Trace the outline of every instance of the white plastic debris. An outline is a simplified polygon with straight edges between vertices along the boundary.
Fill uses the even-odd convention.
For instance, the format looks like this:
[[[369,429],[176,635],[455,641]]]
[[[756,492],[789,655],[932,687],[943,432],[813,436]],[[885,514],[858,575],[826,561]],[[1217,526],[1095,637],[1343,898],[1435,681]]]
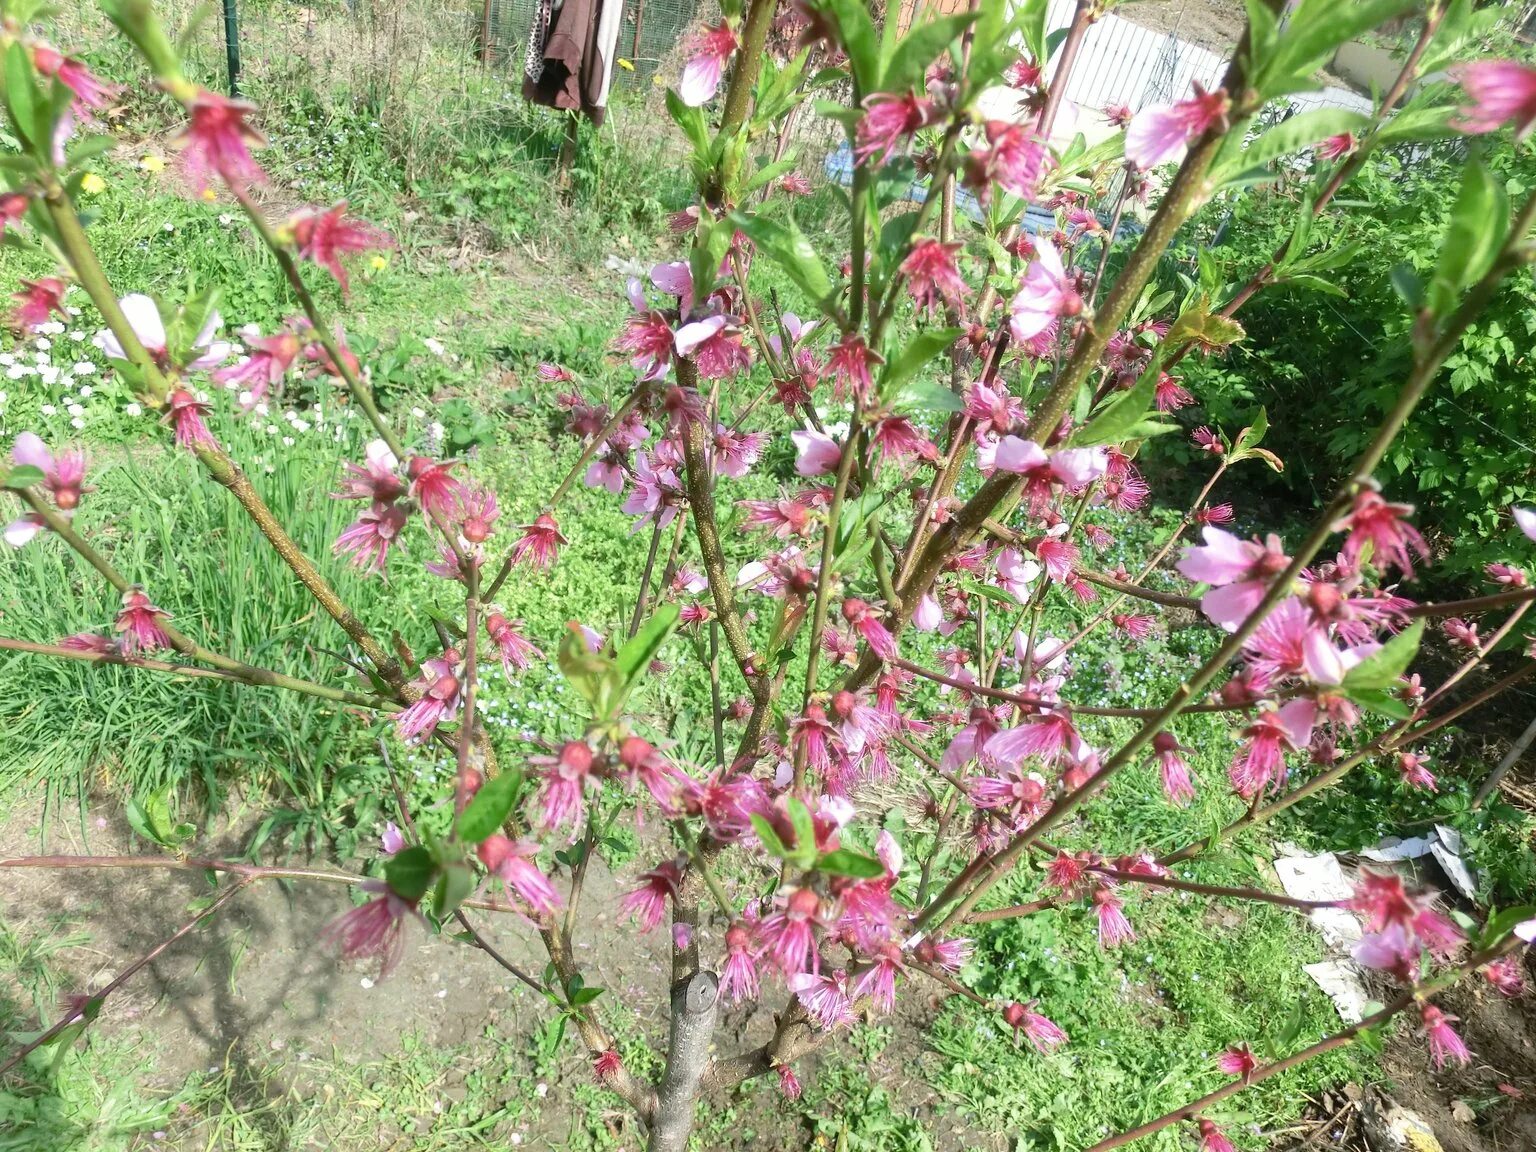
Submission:
[[[1363,1017],[1369,998],[1359,978],[1358,969],[1350,960],[1335,959],[1318,962],[1304,967],[1304,971],[1332,1001],[1342,1020],[1348,1024],[1358,1023]]]
[[[1462,847],[1461,835],[1455,829],[1436,824],[1431,853],[1459,893],[1468,900],[1475,900],[1477,886],[1473,873],[1461,857]]]
[[[1344,901],[1351,897],[1353,890],[1336,857],[1329,852],[1314,856],[1304,854],[1290,845],[1281,845],[1282,856],[1274,861],[1274,866],[1284,891],[1293,898],[1317,901]],[[1359,923],[1350,912],[1342,908],[1320,908],[1312,911],[1308,917],[1323,935],[1327,943],[1336,948],[1346,947],[1358,941],[1362,934]]]
[[[1381,863],[1394,863],[1421,857],[1431,851],[1435,840],[1434,836],[1405,839],[1393,836],[1385,838],[1375,848],[1363,849],[1358,853],[1362,858]]]

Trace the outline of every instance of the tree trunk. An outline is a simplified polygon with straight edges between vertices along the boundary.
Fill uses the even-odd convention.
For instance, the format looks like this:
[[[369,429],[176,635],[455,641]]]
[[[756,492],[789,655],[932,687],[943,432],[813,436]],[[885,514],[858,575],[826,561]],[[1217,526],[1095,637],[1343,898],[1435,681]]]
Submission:
[[[701,970],[672,988],[670,1040],[666,1066],[658,1094],[655,1115],[650,1131],[648,1152],[685,1152],[693,1124],[699,1085],[708,1061],[708,1051],[716,1020],[718,1000],[718,981],[713,973]]]

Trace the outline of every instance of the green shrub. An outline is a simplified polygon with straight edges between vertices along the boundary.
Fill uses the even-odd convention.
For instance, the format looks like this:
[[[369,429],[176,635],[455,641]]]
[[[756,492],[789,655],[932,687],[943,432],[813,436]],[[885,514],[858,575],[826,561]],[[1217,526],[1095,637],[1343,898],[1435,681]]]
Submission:
[[[1344,262],[1323,283],[1282,284],[1257,295],[1239,314],[1248,337],[1221,358],[1185,360],[1185,382],[1203,404],[1200,420],[1232,429],[1247,423],[1261,405],[1269,410],[1271,430],[1266,443],[1288,463],[1284,474],[1247,477],[1308,505],[1357,455],[1378,418],[1394,403],[1410,362],[1412,312],[1403,294],[1433,267],[1437,242],[1457,193],[1460,160],[1451,150],[1422,150],[1374,159],[1314,229],[1311,251],[1336,253]],[[1536,286],[1529,277],[1510,277],[1445,365],[1441,382],[1432,388],[1376,474],[1392,496],[1415,503],[1447,573],[1468,577],[1488,562],[1510,558],[1509,504],[1536,498],[1536,361],[1530,354],[1536,330]],[[1245,193],[1199,237],[1204,282],[1242,284],[1289,234],[1302,207],[1298,195],[1283,189]],[[1536,158],[1500,144],[1485,158],[1515,198],[1536,184]],[[1194,450],[1169,440],[1156,448],[1166,458],[1189,459]]]

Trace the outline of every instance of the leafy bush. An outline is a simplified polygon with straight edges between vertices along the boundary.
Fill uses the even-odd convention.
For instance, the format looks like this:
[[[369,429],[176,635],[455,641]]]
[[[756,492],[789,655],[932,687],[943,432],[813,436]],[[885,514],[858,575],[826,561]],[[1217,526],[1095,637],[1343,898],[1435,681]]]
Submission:
[[[1310,251],[1336,266],[1261,294],[1240,315],[1248,337],[1220,358],[1185,360],[1186,383],[1202,403],[1202,420],[1224,428],[1248,422],[1262,405],[1272,417],[1268,443],[1288,464],[1282,475],[1249,476],[1298,506],[1328,487],[1363,447],[1371,424],[1397,400],[1410,352],[1417,287],[1434,268],[1438,243],[1457,197],[1467,143],[1409,147],[1368,162],[1344,197],[1314,225]],[[1511,277],[1442,368],[1441,376],[1377,472],[1389,496],[1415,503],[1441,558],[1440,573],[1468,578],[1488,562],[1507,559],[1508,507],[1536,496],[1536,356],[1536,286],[1529,277]],[[1308,209],[1305,185],[1238,195],[1198,231],[1202,282],[1239,284],[1266,262]],[[1536,187],[1536,158],[1529,149],[1498,143],[1486,149],[1485,161],[1513,199]],[[1174,458],[1191,459],[1189,449],[1169,443]]]

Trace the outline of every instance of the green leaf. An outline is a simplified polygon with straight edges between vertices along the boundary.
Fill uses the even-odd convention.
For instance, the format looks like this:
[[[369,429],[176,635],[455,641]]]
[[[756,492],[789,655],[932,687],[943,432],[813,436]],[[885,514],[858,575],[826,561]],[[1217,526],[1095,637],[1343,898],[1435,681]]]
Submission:
[[[1244,328],[1236,321],[1210,311],[1208,301],[1202,297],[1194,306],[1181,314],[1173,324],[1164,343],[1173,348],[1185,343],[1190,343],[1200,350],[1222,349],[1242,340],[1246,335]]]
[[[1266,435],[1268,428],[1267,409],[1261,406],[1251,425],[1241,430],[1232,446],[1232,456],[1239,459],[1244,451],[1258,446]]]
[[[5,61],[5,86],[7,106],[11,117],[12,126],[25,147],[30,147],[30,134],[33,130],[37,93],[34,84],[31,64],[21,40],[17,38],[12,40],[7,51]]]
[[[635,635],[624,643],[617,653],[616,660],[619,671],[627,686],[631,685],[639,679],[676,629],[679,621],[679,606],[675,603],[666,603],[659,607],[640,628]]]
[[[590,987],[584,986],[574,990],[570,995],[570,1003],[577,1008],[593,1002],[601,996],[605,990],[600,987]]]
[[[1222,165],[1213,178],[1219,184],[1240,171],[1267,166],[1281,157],[1307,149],[1332,136],[1348,132],[1360,132],[1370,125],[1370,120],[1360,113],[1338,108],[1319,108],[1294,115],[1266,130]]]
[[[1294,274],[1283,274],[1277,278],[1277,282],[1300,288],[1309,289],[1340,298],[1347,298],[1348,294],[1344,288],[1322,277],[1308,273],[1298,273]]]
[[[1460,191],[1442,244],[1428,303],[1437,315],[1444,315],[1458,304],[1462,291],[1478,281],[1490,270],[1503,244],[1508,228],[1508,204],[1503,185],[1481,161],[1474,161],[1466,167]]]
[[[884,865],[878,859],[860,854],[844,848],[840,848],[820,855],[817,859],[815,865],[816,870],[830,874],[865,879],[872,879],[885,875]]]
[[[1147,368],[1134,386],[1107,404],[1089,424],[1075,432],[1069,439],[1070,446],[1080,447],[1121,443],[1129,438],[1133,429],[1145,422],[1154,405],[1156,385],[1161,373],[1161,350],[1152,357]]]
[[[675,91],[668,89],[666,93],[666,104],[669,114],[699,154],[707,154],[710,149],[710,135],[703,108],[687,106]]]
[[[752,814],[749,818],[751,823],[766,851],[771,855],[777,858],[784,858],[789,855],[789,850],[780,838],[771,823],[764,817],[758,814]]]
[[[1049,9],[1049,0],[1024,0],[1015,17],[1026,48],[1035,63],[1043,66],[1048,57],[1045,35],[1045,27]]]
[[[1418,0],[1360,0],[1346,4],[1333,0],[1305,0],[1291,12],[1285,28],[1279,34],[1273,55],[1252,82],[1263,97],[1292,90],[1299,83],[1312,88],[1311,75],[1325,65],[1339,45],[1415,7]]]
[[[791,149],[784,157],[779,160],[760,167],[747,182],[744,190],[748,193],[755,191],[787,172],[793,169],[797,161],[797,155]]]
[[[789,796],[786,802],[787,812],[796,837],[796,842],[786,855],[792,864],[805,868],[810,867],[817,857],[816,838],[814,819],[809,807],[797,797]]]
[[[1421,618],[1415,620],[1373,654],[1347,672],[1341,684],[1347,694],[1360,689],[1386,690],[1394,686],[1406,671],[1418,651],[1426,623]]]
[[[764,216],[733,213],[728,222],[746,234],[761,251],[781,267],[796,285],[818,304],[832,293],[832,282],[815,248],[793,220],[781,224]],[[721,231],[729,235],[729,227],[719,227]]]
[[[1495,945],[1512,931],[1517,925],[1536,917],[1536,906],[1517,906],[1491,915],[1484,927],[1478,946],[1480,950]]]
[[[729,221],[707,222],[701,220],[695,235],[694,243],[690,250],[689,260],[695,299],[702,300],[713,290],[721,264],[733,238],[734,229]]]
[[[458,821],[457,828],[460,839],[470,844],[479,844],[500,830],[509,816],[521,789],[523,778],[521,768],[510,763],[496,775],[487,779],[466,806]]]
[[[404,849],[389,859],[385,865],[385,880],[391,891],[401,899],[414,905],[430,890],[439,868],[430,851],[425,846],[415,845]]]
[[[888,90],[901,92],[910,87],[920,87],[928,66],[954,41],[964,34],[965,30],[977,17],[977,12],[962,12],[918,24],[899,42],[884,70],[883,87]]]
[[[893,360],[885,365],[880,375],[879,388],[881,396],[888,399],[896,394],[932,360],[950,347],[963,331],[960,327],[920,331]]]
[[[1010,594],[1002,589],[973,580],[961,580],[959,585],[970,593],[1013,609],[1018,608],[1018,601]]]
[[[4,486],[10,489],[19,490],[42,484],[46,478],[42,470],[34,466],[28,465],[18,465],[11,468],[5,477]]]
[[[953,412],[964,409],[964,399],[948,387],[935,381],[919,378],[907,382],[897,402],[897,408],[906,411]]]
[[[849,59],[855,81],[855,94],[858,99],[882,89],[880,40],[871,16],[862,0],[823,0],[818,9],[828,16]]]
[[[1348,694],[1354,703],[1371,712],[1395,720],[1409,720],[1414,712],[1404,701],[1389,692],[1377,689],[1351,689]]]
[[[450,916],[475,889],[475,874],[463,861],[454,861],[446,865],[439,876],[433,890],[432,911],[439,921]]]

